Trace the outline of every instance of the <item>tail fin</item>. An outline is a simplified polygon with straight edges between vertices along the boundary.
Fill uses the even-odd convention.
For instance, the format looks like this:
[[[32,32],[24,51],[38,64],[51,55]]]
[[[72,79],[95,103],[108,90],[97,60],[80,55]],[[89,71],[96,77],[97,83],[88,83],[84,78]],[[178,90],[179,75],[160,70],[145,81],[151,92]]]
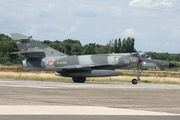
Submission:
[[[67,55],[56,50],[41,43],[35,40],[31,39],[32,37],[33,36],[28,37],[22,34],[18,33],[11,33],[11,35],[13,39],[16,43],[17,46],[20,51],[18,53],[19,53],[26,56],[27,57],[38,57],[53,56],[65,56]],[[17,53],[18,52],[14,52],[16,55]]]

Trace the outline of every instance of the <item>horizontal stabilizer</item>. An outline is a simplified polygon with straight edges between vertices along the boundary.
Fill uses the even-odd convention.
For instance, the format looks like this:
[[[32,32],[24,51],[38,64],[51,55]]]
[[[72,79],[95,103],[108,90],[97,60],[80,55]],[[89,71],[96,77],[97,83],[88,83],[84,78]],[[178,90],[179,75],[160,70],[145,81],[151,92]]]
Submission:
[[[44,57],[45,57],[45,53],[42,51],[21,51],[17,52],[12,52],[9,54],[20,54],[30,58]]]
[[[39,54],[37,53],[42,54],[45,52],[41,51],[20,51],[18,52],[12,52],[9,54],[20,54],[24,55],[29,54]]]

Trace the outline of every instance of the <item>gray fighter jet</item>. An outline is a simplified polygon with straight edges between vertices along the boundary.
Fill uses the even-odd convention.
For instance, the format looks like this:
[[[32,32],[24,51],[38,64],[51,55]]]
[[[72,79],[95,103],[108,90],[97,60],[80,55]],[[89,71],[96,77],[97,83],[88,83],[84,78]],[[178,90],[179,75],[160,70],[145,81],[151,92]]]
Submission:
[[[137,84],[140,79],[140,69],[143,68],[169,67],[174,67],[174,65],[166,61],[165,61],[154,59],[152,57],[145,53],[140,52],[134,53],[127,53],[109,54],[105,54],[85,55],[73,56],[69,56],[52,48],[45,45],[37,41],[32,39],[32,36],[29,37],[19,33],[12,33],[11,35],[17,46],[19,50],[19,52],[14,52],[11,54],[21,54],[23,57],[22,63],[24,68],[29,70],[42,71],[56,71],[54,75],[68,77],[72,77],[72,80],[76,83],[83,83],[86,81],[86,77],[98,77],[113,76],[117,76],[121,74],[119,71],[115,71],[115,69],[124,68],[136,68],[138,69],[137,78],[132,80],[132,84]]]

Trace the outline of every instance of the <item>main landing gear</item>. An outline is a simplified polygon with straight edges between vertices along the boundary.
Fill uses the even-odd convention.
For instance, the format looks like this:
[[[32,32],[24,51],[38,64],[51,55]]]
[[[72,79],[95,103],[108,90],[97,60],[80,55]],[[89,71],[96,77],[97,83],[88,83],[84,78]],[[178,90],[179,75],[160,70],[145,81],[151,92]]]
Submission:
[[[140,80],[140,75],[142,71],[141,72],[140,68],[138,68],[137,75],[137,79],[133,78],[135,79],[132,79],[132,84],[134,84],[134,85],[138,83]]]
[[[86,81],[86,77],[72,77],[72,80],[76,83],[84,83]]]

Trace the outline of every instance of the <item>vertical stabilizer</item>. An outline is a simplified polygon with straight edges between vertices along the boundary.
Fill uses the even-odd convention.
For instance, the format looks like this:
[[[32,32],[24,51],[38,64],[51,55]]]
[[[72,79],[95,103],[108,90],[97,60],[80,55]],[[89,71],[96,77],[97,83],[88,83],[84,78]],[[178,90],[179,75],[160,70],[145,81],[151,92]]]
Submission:
[[[29,37],[19,33],[11,33],[11,35],[17,46],[20,51],[19,53],[26,55],[30,54],[31,52],[31,56],[34,54],[38,55],[36,54],[40,53],[39,54],[41,53],[41,57],[43,52],[44,53],[43,57],[52,56],[65,56],[67,55],[54,49],[39,42],[30,38],[32,38],[32,36]]]

